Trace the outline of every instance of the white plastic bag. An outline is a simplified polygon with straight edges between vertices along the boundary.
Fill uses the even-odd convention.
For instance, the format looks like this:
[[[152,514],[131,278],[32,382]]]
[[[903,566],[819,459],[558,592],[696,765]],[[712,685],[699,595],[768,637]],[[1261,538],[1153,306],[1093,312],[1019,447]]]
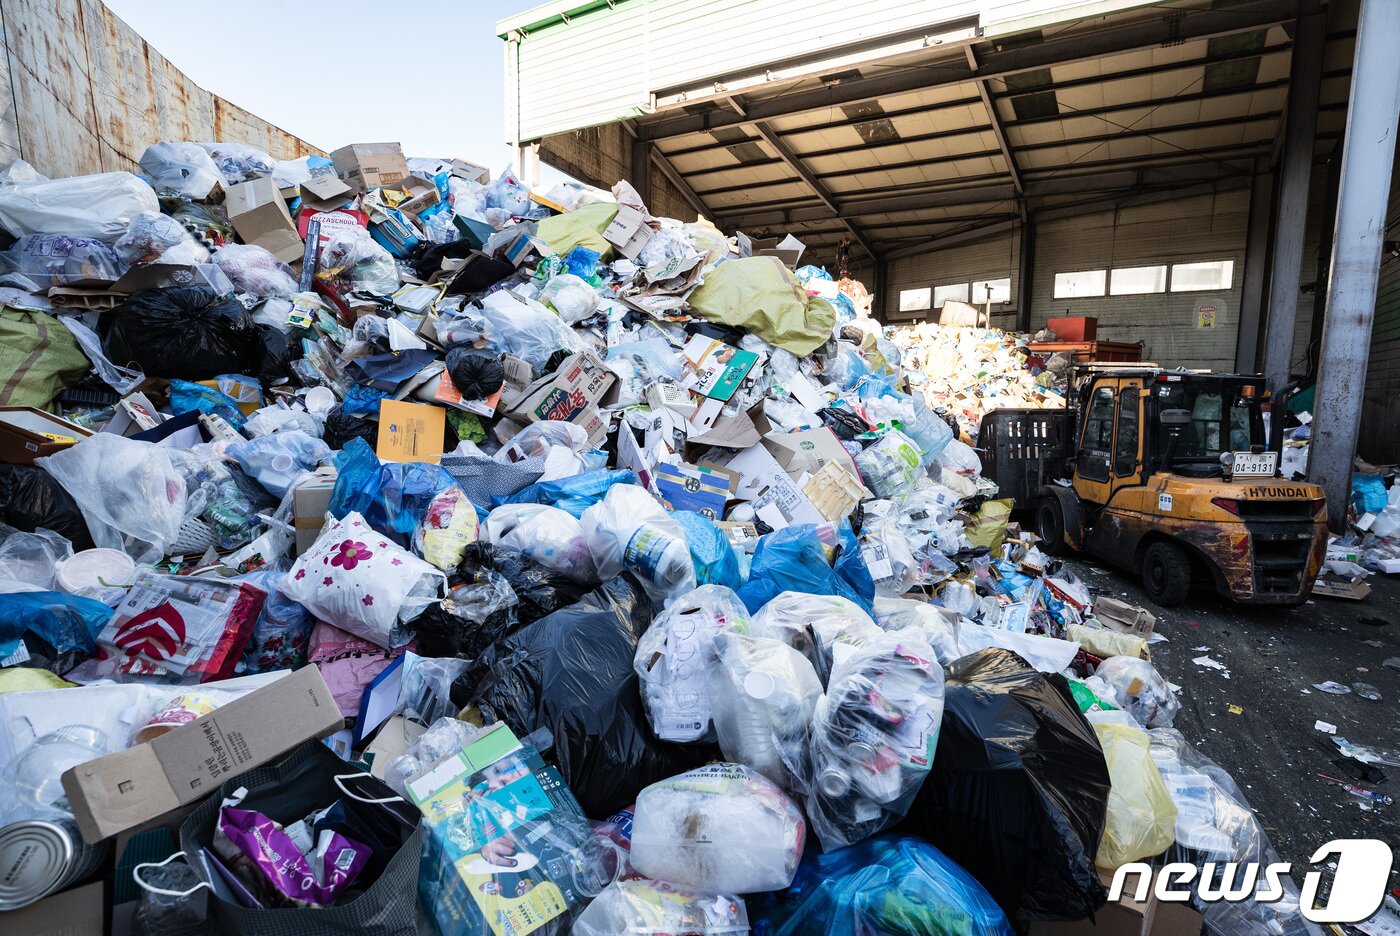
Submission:
[[[379,534],[357,513],[353,512],[327,526],[310,549],[295,562],[282,587],[283,594],[305,606],[316,618],[385,648],[403,646],[413,635],[397,624],[410,622],[430,604],[440,599],[446,579],[441,571]]]
[[[588,282],[573,274],[564,273],[552,277],[542,288],[540,294],[541,299],[557,312],[561,319],[570,324],[579,322],[589,317],[598,308],[599,294]]]
[[[149,178],[157,191],[183,195],[197,201],[206,199],[224,180],[212,158],[199,144],[187,142],[159,142],[147,148],[139,161],[140,168]]]
[[[298,292],[298,284],[289,267],[264,248],[256,245],[228,244],[214,252],[211,260],[225,273],[237,291],[264,298],[271,297],[291,298]]]
[[[127,231],[113,246],[115,252],[125,263],[138,264],[160,261],[169,264],[199,264],[209,261],[209,251],[201,244],[175,218],[156,212],[142,212],[133,217]]]
[[[791,883],[803,851],[805,824],[798,808],[776,785],[750,768],[737,764],[711,764],[648,786],[638,794],[631,838],[631,861],[636,870],[649,877],[715,893],[752,893],[782,889]]]
[[[710,731],[711,706],[706,684],[714,661],[712,649],[716,637],[722,633],[746,629],[750,620],[745,606],[732,589],[721,585],[703,585],[683,596],[656,617],[638,642],[634,657],[634,668],[642,682],[642,697],[653,731],[662,741],[693,742],[705,738]]]
[[[155,192],[144,180],[130,173],[116,172],[37,182],[25,182],[0,185],[0,225],[16,236],[60,232],[73,236],[89,237],[112,243],[125,234],[132,218],[143,211],[159,211],[159,202]]]
[[[541,504],[507,504],[492,510],[481,526],[481,539],[494,545],[516,550],[537,563],[580,582],[597,581],[593,559],[580,521],[562,509]]]
[[[574,923],[570,931],[573,936],[606,936],[684,933],[690,936],[745,936],[750,932],[744,899],[734,894],[718,895],[646,879],[616,880],[593,899]]]
[[[139,564],[154,564],[167,555],[176,541],[186,519],[187,495],[185,480],[164,447],[123,437],[114,433],[99,433],[51,456],[36,460],[74,499],[82,511],[95,545],[124,551]]]
[[[686,593],[696,586],[696,575],[683,529],[644,488],[631,484],[614,484],[607,492],[603,499],[585,510],[582,517],[582,527],[600,578],[605,581],[628,569],[636,575],[653,599],[665,599]]]
[[[546,373],[546,366],[550,357],[559,349],[576,349],[578,340],[570,327],[557,315],[540,304],[515,295],[504,289],[489,294],[481,300],[482,317],[488,324],[491,339],[505,350],[526,361],[540,374]]]
[[[831,672],[835,645],[860,646],[876,638],[882,633],[879,627],[863,609],[848,599],[838,596],[814,595],[803,592],[787,591],[779,594],[763,606],[753,617],[750,633],[756,636],[772,638],[792,646],[808,658],[820,676]]]

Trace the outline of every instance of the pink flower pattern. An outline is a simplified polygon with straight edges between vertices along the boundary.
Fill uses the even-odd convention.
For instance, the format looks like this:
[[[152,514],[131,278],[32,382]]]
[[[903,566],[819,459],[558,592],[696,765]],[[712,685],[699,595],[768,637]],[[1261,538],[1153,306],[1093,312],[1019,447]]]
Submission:
[[[366,606],[372,606],[373,602],[373,596],[366,594],[362,599],[362,603]]]
[[[305,569],[301,569],[296,573],[295,578],[296,580],[300,580],[304,578],[306,574]]]
[[[327,576],[323,578],[323,586],[329,586],[333,584],[334,580],[331,576]]]
[[[346,539],[338,547],[339,551],[330,561],[331,566],[340,566],[346,571],[352,571],[359,562],[366,561],[374,555],[363,542]]]

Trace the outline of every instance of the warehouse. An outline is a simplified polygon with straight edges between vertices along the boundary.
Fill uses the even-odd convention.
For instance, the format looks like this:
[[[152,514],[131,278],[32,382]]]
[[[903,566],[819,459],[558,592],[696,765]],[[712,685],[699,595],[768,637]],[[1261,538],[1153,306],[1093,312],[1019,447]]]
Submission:
[[[922,320],[949,298],[989,305],[993,324],[1033,332],[1064,313],[1097,316],[1100,340],[1142,342],[1144,358],[1168,365],[1267,373],[1276,384],[1316,376],[1360,3],[1257,0],[1242,3],[1027,0],[1003,3],[758,4],[611,0],[547,5],[497,24],[506,45],[508,129],[526,173],[537,159],[594,183],[627,176],[665,212],[701,212],[722,227],[759,236],[791,232],[809,245],[808,261],[832,264],[845,244],[853,273],[872,283],[883,322]],[[1400,333],[1400,248],[1387,228],[1365,395],[1364,426],[1361,455],[1384,464],[1400,458],[1394,431],[1400,367],[1392,363]]]

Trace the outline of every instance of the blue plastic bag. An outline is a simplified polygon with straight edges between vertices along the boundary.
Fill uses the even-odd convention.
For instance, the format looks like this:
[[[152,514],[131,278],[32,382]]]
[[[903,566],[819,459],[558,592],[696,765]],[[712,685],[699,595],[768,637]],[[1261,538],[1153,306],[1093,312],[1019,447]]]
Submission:
[[[385,392],[364,384],[352,384],[346,392],[341,405],[342,412],[348,415],[365,416],[378,414],[381,400],[388,396]]]
[[[638,480],[633,471],[598,469],[556,480],[534,483],[507,497],[493,497],[494,505],[531,503],[557,507],[564,510],[579,519],[585,510],[602,499],[613,485],[621,483],[637,484]]]
[[[237,402],[230,396],[217,390],[195,383],[179,379],[173,379],[170,384],[170,403],[173,413],[177,415],[192,411],[220,416],[237,429],[242,429],[245,422],[245,418]]]
[[[113,614],[113,609],[98,600],[57,592],[24,592],[0,595],[0,647],[7,655],[15,650],[15,643],[28,632],[48,643],[57,654],[79,653],[89,655],[95,652],[97,636]]]
[[[408,547],[413,532],[424,517],[433,498],[437,493],[456,484],[452,476],[440,466],[420,462],[404,463],[391,462],[381,463],[364,439],[354,438],[335,458],[338,475],[327,509],[339,519],[352,512],[359,512],[373,528],[403,547]]]
[[[694,566],[698,585],[714,584],[726,586],[737,591],[743,583],[739,560],[723,531],[712,521],[698,513],[691,511],[674,511],[669,515],[682,527]]]
[[[1386,509],[1388,502],[1388,493],[1382,476],[1353,473],[1351,481],[1351,496],[1358,513],[1380,513]]]
[[[281,587],[286,577],[286,572],[260,571],[241,576],[241,580],[265,590],[268,594],[244,651],[243,661],[249,673],[260,673],[297,668],[305,664],[308,640],[314,621],[305,607],[282,592]]]
[[[888,936],[922,936],[926,934],[957,934],[961,936],[1012,936],[1013,931],[1002,909],[972,876],[935,847],[913,836],[880,835],[824,855],[809,848],[790,887],[785,891],[749,897],[748,912],[755,936],[794,936],[812,934],[839,936],[878,933]]]
[[[873,610],[874,582],[862,557],[858,542],[848,523],[843,521],[839,529],[840,538],[834,564],[829,563],[826,548],[817,535],[817,527],[812,524],[799,524],[765,535],[760,539],[754,554],[748,582],[737,590],[749,611],[753,614],[779,593],[790,590],[819,595],[838,595],[852,601],[869,613]]]

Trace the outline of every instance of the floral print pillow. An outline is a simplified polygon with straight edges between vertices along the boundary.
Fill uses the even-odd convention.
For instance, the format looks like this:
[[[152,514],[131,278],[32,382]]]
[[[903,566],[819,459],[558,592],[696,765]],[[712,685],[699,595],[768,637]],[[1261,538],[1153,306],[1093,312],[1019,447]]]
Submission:
[[[446,579],[440,571],[374,530],[360,514],[353,512],[324,530],[312,547],[296,561],[287,577],[283,592],[302,604],[317,618],[388,649],[406,643],[411,634],[395,625],[411,621],[429,604],[440,598]]]

